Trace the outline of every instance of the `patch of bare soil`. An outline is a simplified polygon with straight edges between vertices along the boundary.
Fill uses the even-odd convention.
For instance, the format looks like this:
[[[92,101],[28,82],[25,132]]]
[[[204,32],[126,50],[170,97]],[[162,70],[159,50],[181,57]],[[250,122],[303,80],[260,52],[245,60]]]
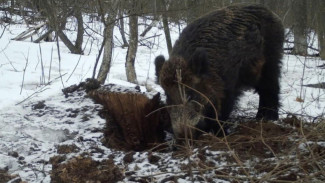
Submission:
[[[7,170],[4,170],[0,169],[0,183],[6,183],[11,180],[15,178],[16,177],[18,176],[10,175],[8,174]],[[19,178],[18,182],[22,182],[21,181]]]
[[[293,116],[284,119],[277,124],[272,122],[249,121],[241,123],[234,133],[226,137],[220,138],[207,134],[202,136],[199,140],[194,143],[200,150],[199,156],[205,168],[209,167],[216,170],[216,177],[223,178],[226,180],[234,180],[238,179],[239,183],[243,180],[249,180],[255,182],[260,182],[264,181],[275,182],[305,181],[310,182],[325,181],[325,148],[325,135],[324,120],[313,124],[304,122]],[[226,155],[221,155],[210,158],[208,163],[206,160],[210,151],[220,151],[227,152]],[[220,162],[225,161],[233,164],[230,166],[226,166],[218,168],[210,162]],[[255,175],[263,175],[258,178]]]
[[[229,147],[234,150],[241,158],[246,159],[255,156],[261,158],[270,158],[281,152],[283,150],[289,148],[293,145],[288,138],[293,132],[293,128],[286,128],[282,126],[269,122],[250,121],[248,122],[241,123],[234,133],[226,137],[222,138],[218,138],[213,136],[208,137],[202,136],[203,140],[207,140],[207,143],[202,143],[205,145],[210,145],[211,149],[216,151],[225,150],[229,150]]]
[[[108,159],[100,162],[96,161],[89,157],[80,156],[73,158],[66,163],[62,163],[62,157],[57,157],[51,158],[51,162],[53,167],[52,171],[51,176],[52,183],[84,183],[88,182],[109,183],[114,183],[123,179],[123,175],[121,170],[114,164],[113,160]]]
[[[61,145],[57,146],[57,153],[60,154],[76,153],[77,152],[80,150],[75,144],[70,144],[72,145]]]

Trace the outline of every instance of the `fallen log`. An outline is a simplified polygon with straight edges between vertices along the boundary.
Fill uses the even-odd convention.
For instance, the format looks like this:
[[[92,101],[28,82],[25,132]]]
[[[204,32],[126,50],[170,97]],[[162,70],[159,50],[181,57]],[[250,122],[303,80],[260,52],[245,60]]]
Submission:
[[[33,42],[35,43],[39,43],[43,40],[47,38],[49,38],[50,34],[55,30],[52,29],[48,29],[50,30],[46,30],[48,31],[42,35],[37,39]],[[48,41],[53,41],[51,40],[45,40]]]
[[[21,41],[22,41],[34,35],[39,29],[47,24],[47,22],[44,22],[40,23],[40,24],[33,27],[31,27],[27,30],[26,30],[14,38],[12,38],[12,40]],[[35,32],[32,32],[33,31]]]

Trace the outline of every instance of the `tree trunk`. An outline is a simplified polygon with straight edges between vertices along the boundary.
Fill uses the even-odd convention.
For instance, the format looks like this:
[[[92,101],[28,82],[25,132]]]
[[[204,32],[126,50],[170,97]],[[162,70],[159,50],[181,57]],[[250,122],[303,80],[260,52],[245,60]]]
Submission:
[[[62,29],[58,29],[57,32],[56,32],[61,40],[67,47],[71,52],[71,53],[76,54],[82,54],[82,50],[77,48],[76,46],[75,48],[75,46],[64,33]]]
[[[318,10],[319,10],[317,14],[318,25],[317,26],[318,39],[320,52],[319,54],[320,54],[321,59],[325,60],[325,27],[324,23],[325,19],[325,1],[321,0],[318,0]]]
[[[164,30],[167,46],[169,55],[171,55],[172,47],[170,32],[169,27],[168,18],[166,12],[167,14],[167,5],[165,0],[162,0],[164,11],[162,14],[162,17]]]
[[[149,98],[144,94],[136,89],[110,84],[89,92],[88,95],[98,103],[102,104],[107,113],[103,115],[107,116],[106,128],[104,132],[104,139],[103,143],[108,146],[114,148],[126,150],[137,150],[135,151],[143,150],[154,147],[159,143],[163,142],[164,138],[164,126],[169,125],[169,117],[166,110],[161,109],[160,100],[160,93],[157,94],[151,98]]]
[[[36,3],[39,7],[39,11],[44,13],[48,20],[49,24],[49,29],[53,29],[60,38],[61,40],[67,47],[71,52],[71,53],[78,54],[82,54],[82,50],[81,45],[82,45],[84,29],[83,26],[82,13],[80,9],[80,7],[74,6],[74,10],[75,11],[74,15],[72,10],[66,10],[60,14],[58,16],[58,9],[59,9],[58,5],[51,1],[38,1],[40,2]],[[77,39],[75,44],[74,45],[70,39],[65,35],[63,31],[65,28],[67,18],[72,15],[76,18],[78,22],[78,26]]]
[[[157,26],[158,22],[158,20],[154,19],[151,24],[146,27],[144,31],[139,35],[142,37],[144,37],[152,28]]]
[[[83,20],[82,13],[80,9],[80,7],[77,7],[79,8],[75,11],[74,15],[77,21],[77,36],[75,44],[76,49],[80,51],[81,52],[80,54],[84,53],[83,52],[82,49],[83,37],[84,33]]]
[[[101,84],[104,84],[110,69],[112,56],[113,45],[113,36],[114,24],[110,24],[112,25],[107,26],[104,31],[105,40],[104,47],[104,51],[102,63],[98,74],[97,79]]]
[[[294,46],[293,53],[295,54],[304,56],[307,55],[307,49],[308,45],[307,40],[307,1],[305,0],[294,0],[293,2],[293,6],[292,8],[294,16],[294,24],[293,28],[294,38]]]
[[[119,18],[119,24],[120,24],[119,28],[121,35],[123,43],[122,48],[127,47],[128,47],[128,43],[125,36],[124,25],[123,11],[124,10],[120,9],[118,14]]]
[[[63,31],[65,27],[66,23],[66,18],[64,18],[62,22],[58,22],[62,24],[59,26],[58,27],[57,33],[60,38],[62,41],[68,48],[73,54],[83,54],[82,48],[83,38],[84,29],[83,26],[83,20],[81,10],[77,9],[73,16],[77,19],[77,38],[74,45],[64,33]]]
[[[49,29],[49,30],[33,42],[36,43],[38,43],[42,41],[44,38],[45,40],[45,41],[49,42],[53,41],[52,34],[52,33],[54,30],[53,29]]]
[[[14,11],[15,5],[15,0],[11,0],[10,2],[10,6],[12,13]]]
[[[135,70],[135,65],[134,67],[136,55],[138,44],[138,17],[135,13],[135,11],[131,11],[131,14],[129,18],[129,29],[130,33],[129,40],[129,45],[126,58],[126,64],[125,64],[127,80],[128,81],[132,83],[137,83],[137,78]],[[136,3],[135,1],[134,4]]]
[[[191,23],[193,21],[199,17],[200,15],[199,9],[200,3],[202,3],[201,1],[195,0],[186,0],[185,3],[186,3],[187,11],[187,24]]]
[[[104,33],[104,53],[103,58],[98,75],[97,76],[97,80],[102,84],[104,84],[108,74],[110,70],[112,56],[113,46],[113,33],[116,20],[117,12],[119,1],[117,0],[113,2],[112,3],[107,19],[105,18],[106,12],[105,10],[104,12],[102,1],[98,0],[98,6],[100,15],[103,22],[105,26]],[[97,65],[98,64],[95,64],[95,70]],[[94,74],[92,75],[95,75],[95,71],[94,69]],[[101,52],[101,50],[99,54],[100,56]],[[96,62],[97,63],[98,59]]]

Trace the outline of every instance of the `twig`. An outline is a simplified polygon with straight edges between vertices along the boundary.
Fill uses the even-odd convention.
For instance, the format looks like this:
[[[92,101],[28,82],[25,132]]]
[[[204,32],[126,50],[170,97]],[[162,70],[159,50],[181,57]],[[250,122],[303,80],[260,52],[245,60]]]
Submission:
[[[74,68],[72,72],[66,81],[67,83],[68,81],[71,77],[75,71],[81,59],[81,56],[83,55],[80,55],[77,63]]]
[[[89,40],[93,37],[89,36],[85,44],[84,43],[84,48],[82,49],[82,53],[84,53],[86,49],[86,48],[88,45]],[[82,55],[81,53],[80,55]],[[92,42],[91,43],[92,45]],[[88,53],[88,55],[89,55],[89,54]]]
[[[48,23],[46,22],[44,22],[34,27],[32,27],[18,35],[18,36],[12,39],[13,40],[15,40],[20,41],[25,39],[33,35],[34,33],[35,35],[35,32],[29,35],[26,35],[33,31],[37,31],[38,30],[42,27]]]
[[[230,152],[232,156],[242,169],[246,175],[250,180],[252,182],[254,182],[253,178],[252,178],[244,167],[242,162],[239,158],[237,154],[232,150],[228,142],[227,138],[226,133],[223,128],[223,126],[219,120],[218,117],[217,109],[216,108],[210,99],[205,95],[199,91],[183,83],[177,81],[178,83],[178,84],[182,85],[187,88],[188,88],[201,95],[212,107],[215,113],[216,117],[215,121],[217,122],[220,127],[220,129],[221,131],[225,142],[224,143],[227,147],[227,148]]]
[[[265,141],[263,135],[263,122],[260,122],[261,129],[260,132],[261,135],[260,135],[262,143],[268,148],[276,159],[278,159],[277,155],[276,154],[273,150]]]
[[[141,41],[145,41],[145,40],[157,37],[161,36],[163,34],[155,34],[155,35],[138,40]]]
[[[53,29],[49,29],[47,32],[42,35],[37,39],[33,42],[35,43],[39,43],[44,39],[50,35],[54,30]]]
[[[61,70],[61,57],[59,43],[59,38],[58,33],[56,33],[57,37],[56,35],[57,50],[58,52],[59,66],[59,71],[61,82],[64,89],[63,77],[62,79]]]
[[[278,160],[280,159],[276,156],[276,155],[272,148],[265,142],[263,135],[263,122],[260,123],[261,128],[260,132],[261,136],[261,140],[264,145],[271,151],[274,157]],[[264,182],[266,180],[270,180],[270,178],[275,170],[277,170],[281,164],[279,161],[274,168],[269,172],[266,175],[262,176],[261,181],[258,182]]]
[[[2,32],[0,36],[1,39],[6,29],[6,27],[10,24],[6,24],[6,26],[5,24]]]
[[[52,83],[54,81],[60,78],[63,78],[61,77],[67,74],[66,72],[65,74],[61,75],[58,77],[57,77],[51,81],[46,84],[38,90],[32,94],[28,96],[28,97],[21,101],[15,104],[16,105],[18,105],[30,99],[36,94],[40,93],[48,89],[49,88],[44,88],[46,87]]]
[[[99,53],[96,59],[96,61],[94,67],[92,78],[93,79],[95,79],[96,71],[100,57],[102,53],[106,40],[106,36],[104,36],[104,38],[100,48]]]
[[[3,53],[11,66],[14,70],[15,72],[19,72],[18,71],[14,66],[12,62],[11,60],[10,62],[10,60],[5,52],[3,50]]]
[[[24,56],[26,61],[25,68],[24,66],[23,73],[23,77],[21,86],[20,95],[21,95],[23,89],[25,77],[26,70],[28,65],[28,60],[29,62],[28,58],[29,60],[29,48],[28,50],[27,59],[24,54]]]
[[[300,99],[304,100],[303,99],[303,98],[302,94],[304,81],[306,66],[307,58],[305,57],[303,65],[303,71],[300,81],[300,86],[301,84],[300,90],[300,94],[299,95]]]
[[[319,170],[321,171],[321,174],[325,176],[325,172],[323,167],[319,165],[319,164],[316,159],[313,151],[307,142],[308,142],[306,136],[304,132],[303,127],[302,121],[300,121],[300,131],[303,137],[303,141],[305,142],[306,146],[308,149],[314,162]]]
[[[314,48],[310,46],[299,43],[298,44],[306,47],[312,50],[317,51],[319,52],[320,50],[316,48]],[[289,43],[294,44],[294,43],[295,42],[291,41],[286,40],[285,43]],[[288,49],[294,49],[292,48],[285,48]]]
[[[4,48],[1,49],[0,53],[5,51],[8,47],[10,43],[10,41],[9,41]]]
[[[41,71],[42,71],[40,84],[42,85],[45,84],[45,79],[44,68],[42,52],[41,45],[39,44],[40,55],[41,67]]]
[[[147,33],[148,32],[153,28],[151,27],[156,27],[158,23],[158,20],[153,20],[150,25],[146,27],[144,31],[139,35],[142,37],[144,37]]]
[[[53,47],[52,45],[51,51],[51,55],[50,64],[49,71],[48,82],[50,82],[51,74],[52,65],[53,57]]]

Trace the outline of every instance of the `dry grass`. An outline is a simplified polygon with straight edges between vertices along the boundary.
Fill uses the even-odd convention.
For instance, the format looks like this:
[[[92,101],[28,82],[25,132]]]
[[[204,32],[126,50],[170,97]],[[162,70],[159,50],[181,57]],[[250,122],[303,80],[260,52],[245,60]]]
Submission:
[[[193,157],[193,149],[199,149],[200,162],[195,165],[189,163],[186,171],[190,170],[207,176],[213,169],[215,172],[214,177],[230,181],[239,182],[245,181],[252,182],[321,182],[325,181],[325,172],[323,167],[325,167],[325,130],[320,126],[324,125],[322,121],[313,124],[307,123],[295,117],[289,117],[280,121],[280,125],[272,122],[248,121],[241,123],[233,134],[226,137],[228,141],[225,141],[225,137],[220,138],[209,134],[205,134],[196,140],[192,139],[186,139],[183,148],[179,148],[179,154],[188,158]],[[206,160],[208,156],[207,150],[211,151],[224,152],[224,154],[219,156],[213,157]],[[216,166],[210,162],[212,158],[216,162],[226,162],[227,166]],[[193,145],[189,145],[187,141],[191,141]]]
[[[325,182],[325,163],[325,120],[322,119],[314,123],[307,122],[294,116],[290,116],[277,122],[279,123],[252,120],[239,122],[239,125],[231,135],[227,136],[223,128],[221,128],[221,133],[224,137],[218,137],[206,133],[198,139],[193,139],[191,133],[195,127],[191,126],[186,127],[191,130],[185,130],[185,138],[180,140],[182,143],[176,145],[178,149],[177,156],[186,158],[188,162],[183,169],[184,173],[193,181],[198,177],[207,182],[211,177],[211,171],[215,171],[212,177],[219,178],[234,182],[241,182],[245,181],[252,182]],[[186,85],[181,82],[181,72],[177,76],[179,85],[179,89],[184,105],[188,101],[185,92],[185,88],[189,88],[203,97],[213,106],[212,102],[202,93]],[[224,156],[207,158],[206,150],[224,152]],[[215,166],[216,162],[225,162],[227,166]],[[199,161],[193,161],[193,156],[199,157]],[[222,124],[217,118],[215,122],[222,126]],[[199,154],[195,154],[195,149],[199,149]],[[186,120],[186,116],[180,117]],[[216,115],[217,110],[214,108]]]
[[[55,157],[51,158],[51,162],[53,166],[53,169],[51,175],[51,182],[56,183],[76,183],[97,182],[101,182],[114,183],[118,181],[123,179],[123,175],[121,170],[116,166],[115,166],[113,161],[109,159],[100,162],[96,161],[89,157],[83,156],[79,156],[72,159],[65,163],[61,163],[62,159],[61,157]]]

